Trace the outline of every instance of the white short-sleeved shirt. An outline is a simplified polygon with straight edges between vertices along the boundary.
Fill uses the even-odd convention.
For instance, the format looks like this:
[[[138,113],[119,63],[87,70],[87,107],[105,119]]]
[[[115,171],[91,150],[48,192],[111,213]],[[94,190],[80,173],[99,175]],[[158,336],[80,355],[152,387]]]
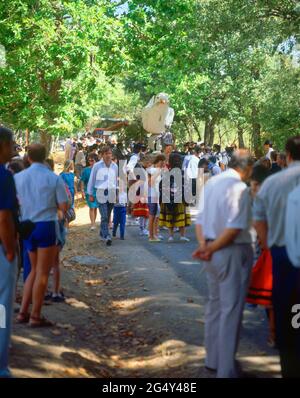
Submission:
[[[230,169],[209,180],[204,187],[201,196],[199,213],[197,219],[196,224],[201,225],[206,239],[215,239],[219,237],[226,228],[242,229],[234,242],[237,243],[252,243],[250,231],[251,225],[251,199],[249,190],[247,186],[242,180],[238,172],[233,169]]]
[[[190,158],[188,165],[186,171],[187,169],[187,176],[190,178],[194,179],[198,178],[199,167],[198,169],[199,161],[200,161],[198,157],[196,155],[192,155]]]
[[[38,163],[33,163],[29,168],[15,175],[15,179],[17,194],[21,209],[21,217],[22,221],[29,220],[33,222],[40,222],[57,221],[57,204],[68,203],[68,197],[65,185],[61,177],[58,176],[54,173],[45,165]]]
[[[267,155],[266,153],[266,158],[270,160],[271,160],[271,153],[275,150],[273,148],[269,148]]]

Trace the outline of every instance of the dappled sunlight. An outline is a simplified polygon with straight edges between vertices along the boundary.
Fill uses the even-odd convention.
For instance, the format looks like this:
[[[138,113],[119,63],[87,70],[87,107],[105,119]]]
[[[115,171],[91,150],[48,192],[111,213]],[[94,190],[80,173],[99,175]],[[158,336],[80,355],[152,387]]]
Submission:
[[[121,367],[126,369],[137,370],[141,368],[148,370],[178,367],[189,365],[195,362],[199,363],[204,360],[205,353],[204,349],[200,347],[189,345],[179,340],[168,340],[156,346],[152,349],[152,353],[148,356],[143,355],[128,359],[122,359],[119,355],[114,358]]]
[[[137,312],[140,310],[144,310],[153,307],[153,308],[160,307],[161,309],[168,308],[176,308],[178,311],[183,308],[194,309],[198,311],[202,309],[203,305],[197,303],[198,297],[192,298],[187,299],[179,296],[175,293],[171,293],[167,294],[154,295],[145,297],[136,297],[132,299],[118,300],[113,300],[111,303],[111,307],[118,311],[120,315],[132,314],[133,312]]]
[[[280,377],[280,364],[279,357],[274,355],[275,356],[256,355],[251,356],[238,356],[238,360],[240,360],[244,368],[250,371],[257,371],[268,374],[269,378],[272,374],[272,377]]]

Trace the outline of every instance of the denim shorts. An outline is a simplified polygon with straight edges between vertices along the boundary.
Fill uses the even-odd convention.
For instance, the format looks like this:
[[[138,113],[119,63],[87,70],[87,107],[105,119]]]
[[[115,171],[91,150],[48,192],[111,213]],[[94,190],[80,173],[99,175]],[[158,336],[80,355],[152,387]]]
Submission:
[[[56,245],[56,221],[51,221],[49,222],[39,222],[35,223],[35,228],[28,240],[24,241],[25,246],[28,251],[33,252],[40,248],[46,248],[51,247]]]

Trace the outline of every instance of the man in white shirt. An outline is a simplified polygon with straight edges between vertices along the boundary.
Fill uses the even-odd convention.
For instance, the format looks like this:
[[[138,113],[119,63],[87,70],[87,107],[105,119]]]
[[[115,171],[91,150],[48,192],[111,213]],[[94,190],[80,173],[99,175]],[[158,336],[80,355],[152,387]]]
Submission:
[[[272,255],[273,265],[273,295],[272,299],[275,317],[275,324],[276,344],[279,350],[280,356],[282,376],[285,378],[300,378],[300,329],[293,328],[292,323],[293,316],[292,309],[294,305],[300,304],[300,269],[295,268],[292,264],[288,256],[287,249],[287,236],[289,226],[286,223],[286,213],[289,196],[294,189],[300,185],[300,136],[296,136],[288,139],[286,146],[286,150],[288,167],[285,169],[267,178],[262,185],[254,201],[253,208],[253,216],[254,224],[261,242],[262,246],[270,249]],[[297,212],[293,215],[296,222],[299,223],[299,216]]]
[[[271,161],[271,152],[273,152],[274,151],[272,142],[270,140],[266,140],[264,144],[265,157]]]
[[[188,178],[192,179],[192,194],[195,198],[196,194],[197,186],[197,180],[199,173],[199,165],[201,149],[198,145],[193,150],[193,152],[191,156],[186,170],[186,174]]]
[[[206,262],[206,266],[209,294],[205,318],[206,369],[215,370],[219,378],[234,378],[239,376],[235,358],[239,339],[239,333],[253,259],[252,239],[250,234],[251,214],[251,200],[248,188],[244,181],[249,179],[252,171],[253,161],[249,154],[245,151],[235,152],[229,165],[230,169],[208,181],[205,185],[203,191],[203,199],[196,223],[196,230],[199,246],[192,256]]]
[[[110,147],[106,146],[101,150],[102,160],[93,166],[87,188],[87,192],[90,196],[90,201],[94,202],[95,199],[93,194],[95,188],[97,191],[97,198],[99,205],[99,209],[101,217],[100,238],[105,241],[107,246],[111,246],[112,240],[109,230],[109,223],[111,215],[116,199],[116,194],[118,175],[118,167],[112,160],[112,151]]]
[[[300,268],[300,225],[299,218],[294,215],[300,215],[300,185],[292,191],[288,196],[286,213],[285,226],[285,237],[287,253],[290,260],[294,267]]]
[[[138,143],[134,145],[133,152],[126,167],[126,170],[128,174],[128,177],[129,181],[135,181],[136,179],[134,172],[134,169],[137,164],[139,160],[140,154],[142,150],[142,145]]]

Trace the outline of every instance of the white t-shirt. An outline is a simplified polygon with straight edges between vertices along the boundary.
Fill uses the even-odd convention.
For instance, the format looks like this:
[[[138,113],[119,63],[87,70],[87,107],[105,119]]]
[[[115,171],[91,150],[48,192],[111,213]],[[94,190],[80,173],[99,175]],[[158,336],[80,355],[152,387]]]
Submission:
[[[267,155],[266,153],[266,158],[270,160],[271,160],[271,153],[275,150],[273,148],[269,148]]]
[[[151,201],[158,201],[159,197],[159,185],[162,178],[161,171],[161,169],[152,166],[147,169],[148,176],[149,180],[148,189],[148,197],[151,197]]]
[[[189,163],[187,167],[187,176],[192,179],[196,179],[198,176],[199,168],[198,170],[199,160],[198,156],[192,155],[190,159]]]

